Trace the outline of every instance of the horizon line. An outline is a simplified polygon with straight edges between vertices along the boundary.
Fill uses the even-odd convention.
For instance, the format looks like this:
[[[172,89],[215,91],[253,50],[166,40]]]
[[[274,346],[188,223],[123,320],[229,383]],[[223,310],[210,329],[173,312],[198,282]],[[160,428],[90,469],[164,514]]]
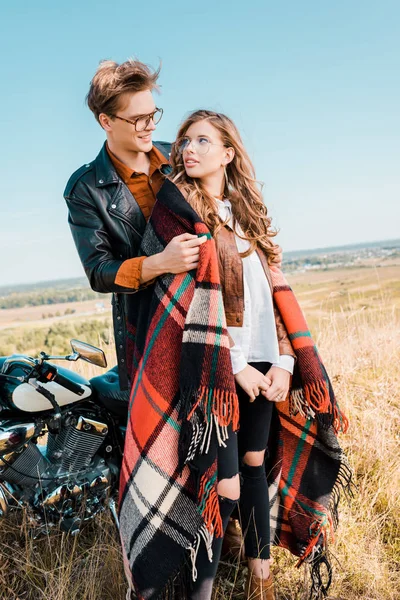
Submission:
[[[284,251],[283,254],[284,257],[291,254],[313,252],[321,252],[329,250],[337,250],[346,249],[357,246],[367,246],[373,244],[384,244],[396,242],[400,242],[400,238],[390,238],[388,239],[381,239],[369,241],[348,243],[349,244],[343,244],[336,246],[329,246],[292,250]],[[36,281],[37,285],[49,283],[53,283],[63,281],[67,281],[73,279],[85,279],[86,275],[83,273],[81,274],[73,275],[69,277]],[[36,280],[30,281],[5,283],[0,285],[0,289],[15,286],[17,287],[25,285],[33,285]]]

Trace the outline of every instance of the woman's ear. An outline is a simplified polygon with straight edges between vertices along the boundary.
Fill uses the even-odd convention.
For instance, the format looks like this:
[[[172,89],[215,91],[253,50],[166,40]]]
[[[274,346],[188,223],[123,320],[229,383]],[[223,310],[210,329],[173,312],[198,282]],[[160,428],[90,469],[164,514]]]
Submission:
[[[223,165],[224,166],[228,165],[233,159],[235,155],[235,151],[234,148],[230,147],[225,149],[225,155]]]

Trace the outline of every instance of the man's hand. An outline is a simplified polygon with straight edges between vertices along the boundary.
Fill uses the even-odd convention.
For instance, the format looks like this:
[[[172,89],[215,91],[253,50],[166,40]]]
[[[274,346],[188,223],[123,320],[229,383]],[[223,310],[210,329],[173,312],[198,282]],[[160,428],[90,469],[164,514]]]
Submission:
[[[271,384],[271,380],[256,369],[248,364],[245,368],[234,376],[237,383],[250,397],[250,402],[253,402],[260,393],[266,394]]]
[[[200,245],[207,241],[207,236],[204,235],[200,237],[188,233],[184,233],[173,238],[168,244],[162,252],[148,257],[143,261],[141,281],[145,282],[165,273],[171,273],[176,274],[186,272],[191,270],[197,268],[199,259],[199,249]]]
[[[275,249],[276,254],[272,260],[271,261],[271,265],[274,266],[278,267],[280,269],[282,266],[282,249],[279,245],[275,245],[274,249]]]
[[[164,273],[173,273],[175,274],[185,272],[197,268],[199,259],[199,247],[208,240],[206,235],[200,236],[185,233],[173,238],[166,247],[159,258],[160,265]]]
[[[267,373],[265,377],[270,383],[268,390],[260,392],[270,401],[278,402],[286,400],[289,391],[290,381],[291,374],[287,370],[277,367],[271,367]]]

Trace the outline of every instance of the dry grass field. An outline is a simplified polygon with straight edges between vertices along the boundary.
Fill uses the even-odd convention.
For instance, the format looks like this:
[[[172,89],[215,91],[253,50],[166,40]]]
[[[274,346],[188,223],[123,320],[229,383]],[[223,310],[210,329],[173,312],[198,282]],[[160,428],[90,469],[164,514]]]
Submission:
[[[19,327],[41,327],[50,325],[57,322],[85,317],[88,318],[95,315],[110,314],[111,310],[110,301],[109,297],[105,297],[105,300],[88,300],[80,302],[76,302],[60,303],[42,306],[32,306],[21,308],[0,309],[0,330]]]
[[[400,346],[400,265],[381,267],[309,272],[288,276],[302,305],[344,411],[350,417],[350,430],[341,440],[354,471],[357,488],[354,498],[341,504],[340,521],[335,543],[330,545],[334,576],[329,598],[339,600],[400,600]],[[61,533],[39,540],[30,539],[23,514],[3,521],[0,536],[0,600],[124,600],[125,586],[116,532],[110,517],[105,514],[74,539]],[[295,568],[295,559],[282,550],[274,549],[274,564],[279,600],[308,600],[308,570]],[[213,600],[242,600],[245,569],[236,565],[221,564]],[[80,362],[76,367],[87,376],[98,374],[101,370]],[[114,364],[113,349],[108,351],[110,365]]]

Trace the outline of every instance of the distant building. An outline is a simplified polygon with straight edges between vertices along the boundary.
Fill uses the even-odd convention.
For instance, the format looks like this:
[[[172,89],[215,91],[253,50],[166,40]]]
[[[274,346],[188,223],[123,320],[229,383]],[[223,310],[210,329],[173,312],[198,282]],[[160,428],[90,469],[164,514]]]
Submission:
[[[101,313],[105,311],[105,309],[104,302],[96,302],[95,306],[96,310],[97,313]]]

